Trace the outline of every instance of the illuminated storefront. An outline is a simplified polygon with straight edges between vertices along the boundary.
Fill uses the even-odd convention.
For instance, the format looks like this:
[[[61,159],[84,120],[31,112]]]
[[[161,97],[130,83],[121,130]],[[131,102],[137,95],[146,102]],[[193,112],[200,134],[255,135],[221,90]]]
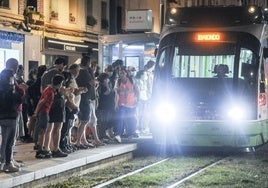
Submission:
[[[133,34],[111,35],[105,35],[100,37],[99,44],[99,62],[102,67],[103,71],[107,65],[112,64],[115,60],[119,59],[123,60],[125,66],[131,66],[136,68],[136,70],[141,70],[146,63],[150,60],[155,60],[155,56],[154,52],[157,47],[159,39],[159,34],[153,33],[141,33],[137,34]]]
[[[18,60],[21,63],[19,64],[23,64],[23,52],[24,40],[24,36],[23,34],[5,31],[0,31],[0,71],[1,71],[5,68],[5,64],[6,60],[10,58],[14,58]]]

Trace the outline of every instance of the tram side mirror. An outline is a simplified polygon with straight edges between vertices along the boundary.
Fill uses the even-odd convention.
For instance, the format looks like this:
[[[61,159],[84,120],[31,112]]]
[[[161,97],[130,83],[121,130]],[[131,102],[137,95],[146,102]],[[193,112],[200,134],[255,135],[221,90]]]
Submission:
[[[268,58],[268,48],[264,48],[263,51],[263,57],[264,59]]]

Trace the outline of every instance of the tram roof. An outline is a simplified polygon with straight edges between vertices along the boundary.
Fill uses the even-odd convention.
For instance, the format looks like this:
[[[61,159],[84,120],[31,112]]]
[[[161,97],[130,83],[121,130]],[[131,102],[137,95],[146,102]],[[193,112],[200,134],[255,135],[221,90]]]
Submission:
[[[165,25],[161,34],[161,38],[171,33],[177,32],[202,31],[230,31],[245,32],[250,33],[259,39],[262,37],[265,26],[268,19],[268,11],[256,6],[239,7],[237,6],[232,6],[228,7],[192,7],[174,8],[177,10],[171,14],[172,10],[170,8],[168,13],[167,13]]]
[[[268,14],[267,10],[260,7],[254,6],[230,6],[226,7],[193,7],[171,8],[166,13],[165,25],[177,25],[185,27],[219,27],[234,26],[254,24],[258,23],[262,23],[268,20]]]

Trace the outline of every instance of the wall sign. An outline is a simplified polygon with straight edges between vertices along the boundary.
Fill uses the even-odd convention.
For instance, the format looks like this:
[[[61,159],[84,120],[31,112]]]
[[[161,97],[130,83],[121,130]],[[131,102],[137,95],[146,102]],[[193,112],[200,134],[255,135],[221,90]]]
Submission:
[[[129,31],[148,31],[152,30],[152,10],[128,10],[126,14],[126,30]]]
[[[24,35],[22,34],[10,32],[2,31],[0,31],[0,40],[4,40],[14,42],[24,42]]]
[[[46,49],[51,49],[67,51],[71,52],[86,53],[87,53],[90,46],[86,44],[81,42],[82,43],[66,41],[55,39],[49,38],[45,38],[45,45]]]

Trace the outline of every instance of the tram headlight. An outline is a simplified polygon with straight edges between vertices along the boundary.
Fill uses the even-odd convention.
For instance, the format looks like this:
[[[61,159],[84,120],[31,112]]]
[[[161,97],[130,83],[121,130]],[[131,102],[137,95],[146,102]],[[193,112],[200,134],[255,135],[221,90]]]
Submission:
[[[246,112],[244,108],[236,106],[231,106],[233,107],[229,108],[227,114],[228,118],[230,118],[232,120],[241,120],[245,119],[247,115],[246,116]]]
[[[158,105],[157,105],[155,109],[154,108],[154,113],[155,117],[159,122],[165,124],[163,123],[169,124],[173,122],[174,122],[176,115],[176,108],[170,103],[162,103]]]

